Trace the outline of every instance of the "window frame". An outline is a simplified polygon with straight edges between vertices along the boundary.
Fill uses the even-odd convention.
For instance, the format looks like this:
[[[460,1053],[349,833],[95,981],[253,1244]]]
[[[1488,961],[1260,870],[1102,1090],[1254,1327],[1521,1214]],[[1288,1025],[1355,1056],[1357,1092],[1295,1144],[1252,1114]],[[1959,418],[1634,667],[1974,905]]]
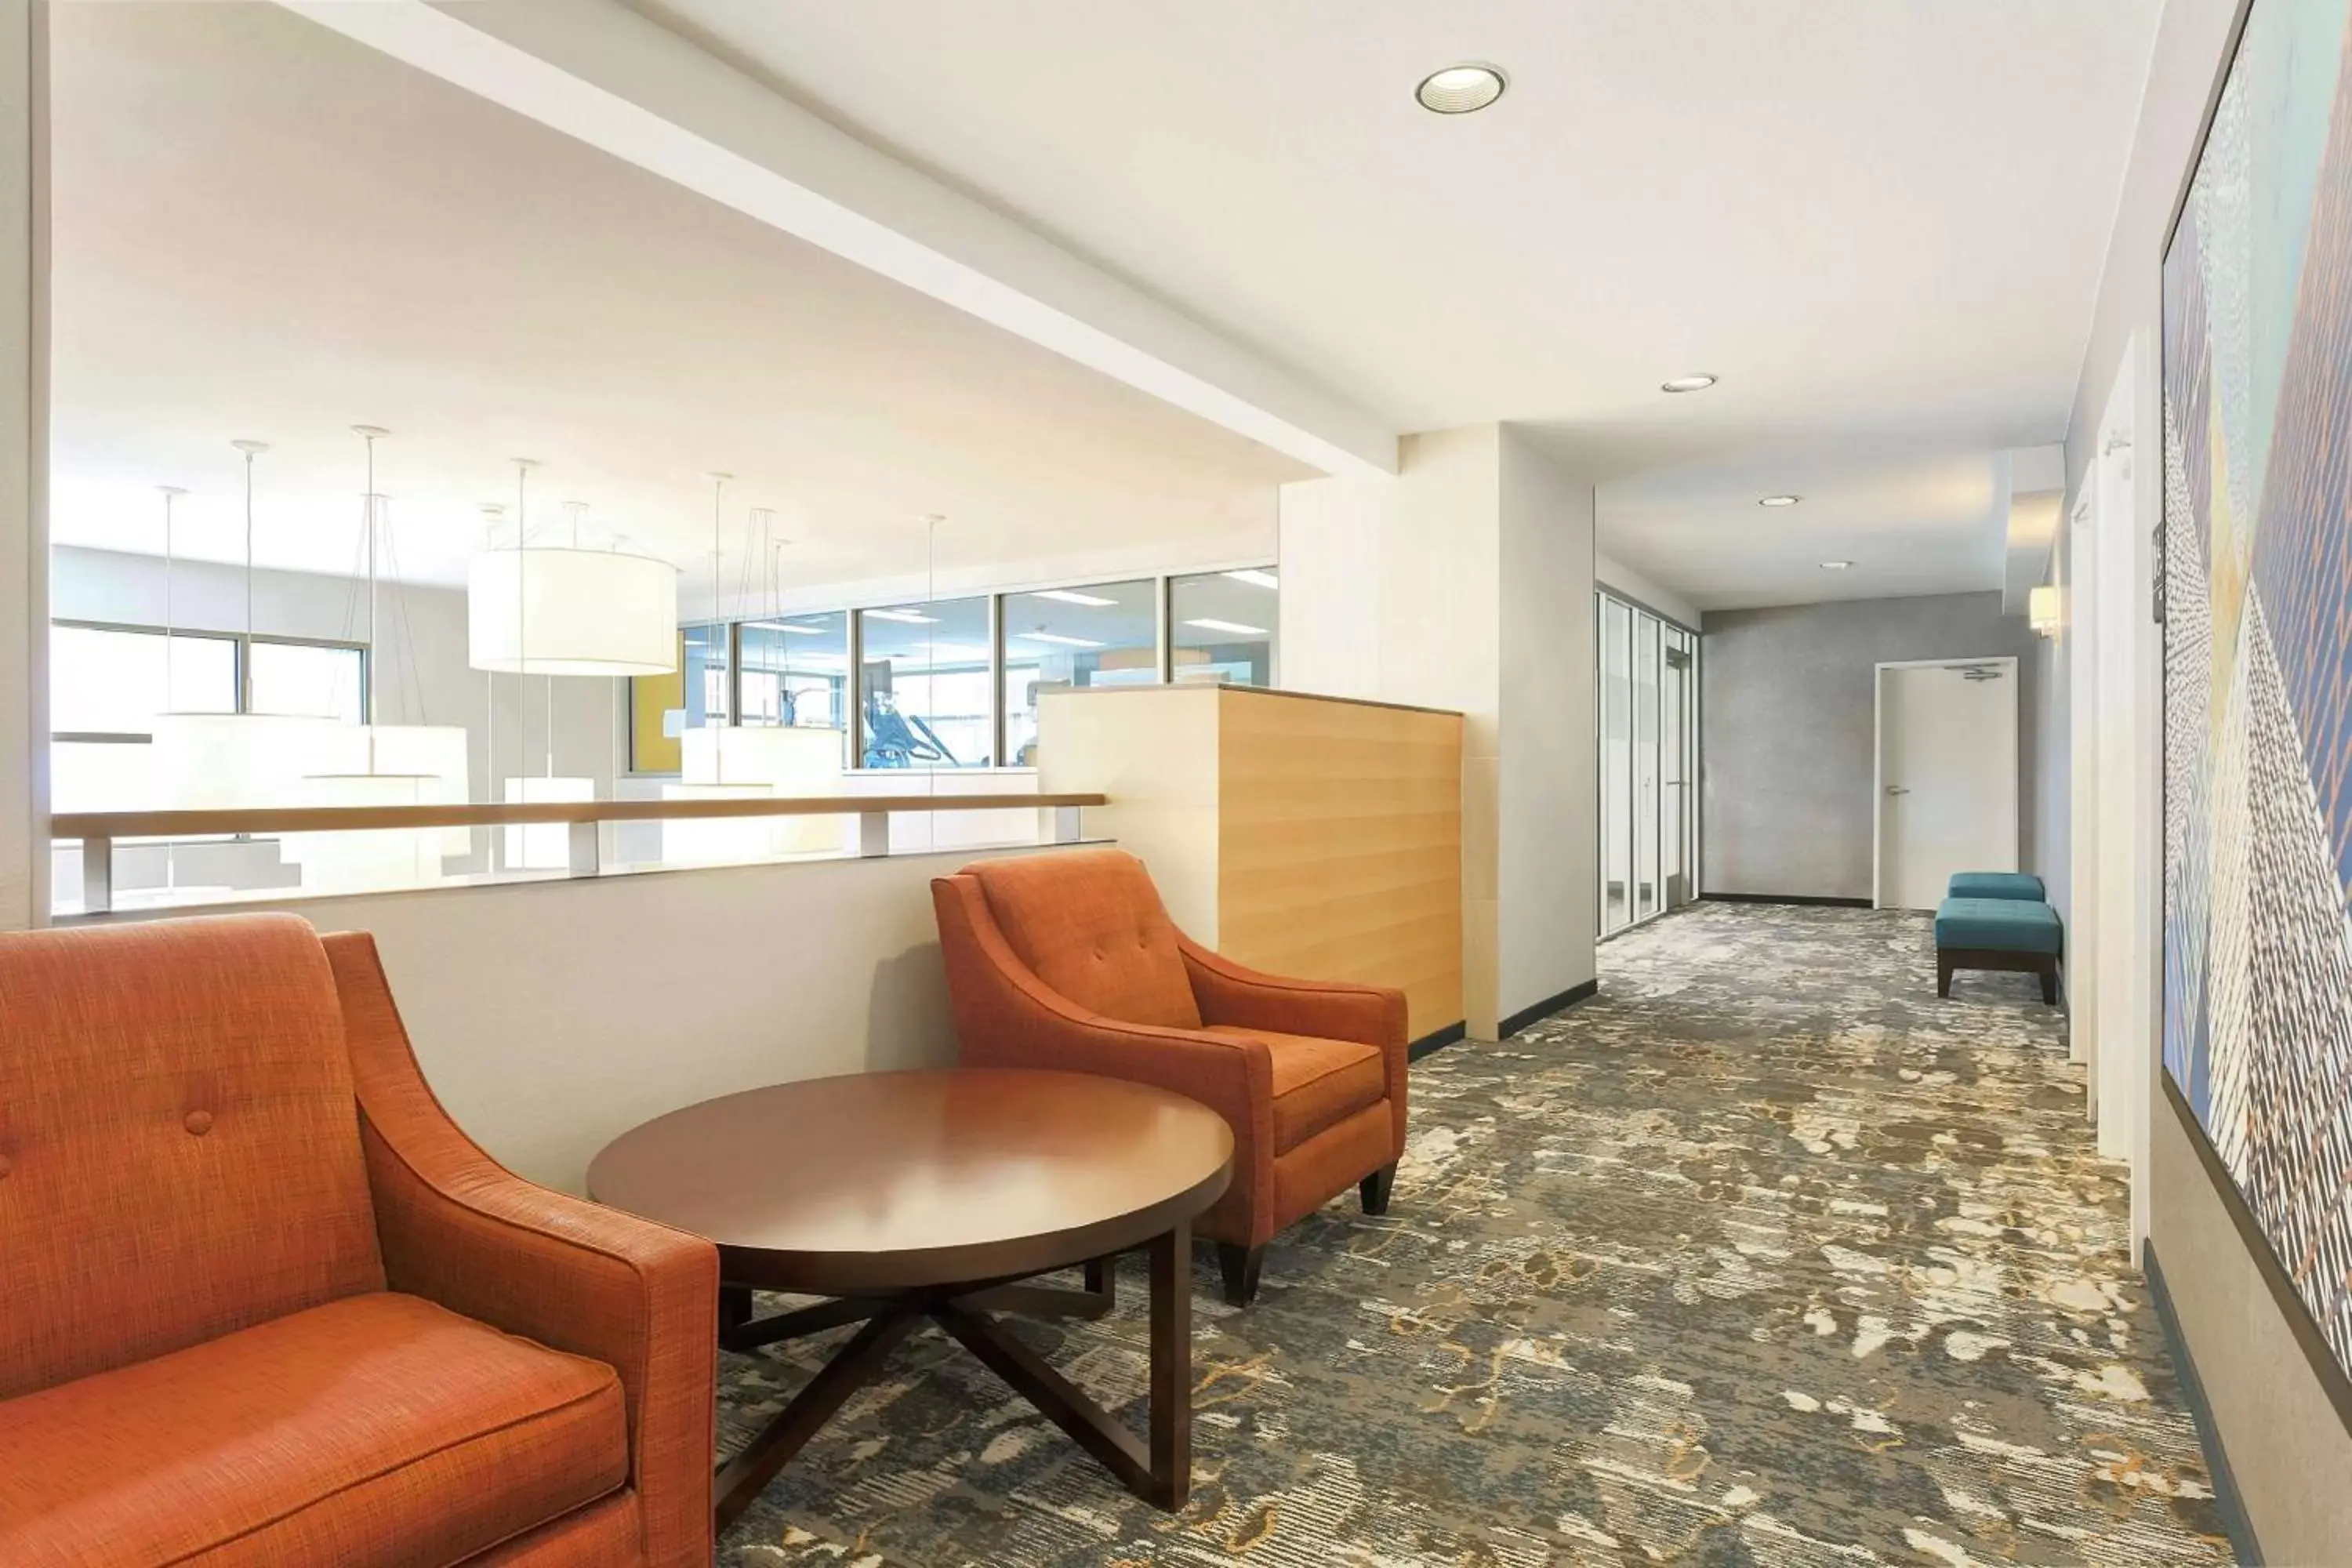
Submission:
[[[366,723],[373,679],[373,648],[363,641],[173,626],[170,626],[68,616],[52,616],[49,622],[52,631],[60,628],[174,639],[183,637],[231,644],[234,667],[235,707],[227,711],[239,714],[252,713],[252,647],[257,644],[313,647],[352,652],[359,656],[359,709]],[[125,731],[65,731],[51,730],[50,742],[100,743],[152,743],[152,733]]]

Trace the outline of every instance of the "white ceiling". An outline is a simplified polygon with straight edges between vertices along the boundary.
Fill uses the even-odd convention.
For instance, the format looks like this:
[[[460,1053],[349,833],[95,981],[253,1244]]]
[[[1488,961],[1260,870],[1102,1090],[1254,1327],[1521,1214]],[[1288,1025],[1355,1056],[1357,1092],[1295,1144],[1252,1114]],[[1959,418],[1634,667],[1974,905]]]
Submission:
[[[2082,356],[2160,0],[1658,0],[1646,4],[1510,0],[1442,5],[1417,0],[1207,0],[1153,6],[1029,0],[1018,6],[870,0],[853,5],[776,5],[765,0],[634,0],[638,7],[852,132],[982,198],[1268,356],[1412,429],[1521,420],[1600,478],[1603,548],[1708,604],[1760,603],[1796,588],[1790,563],[1844,537],[1844,595],[1999,586],[2001,519],[1964,495],[1959,459],[2059,438]],[[1465,58],[1500,64],[1513,85],[1494,110],[1451,120],[1421,111],[1410,90],[1427,70]],[[1759,531],[1755,495],[1810,486],[1804,518]],[[1656,384],[1692,370],[1723,378],[1709,393],[1666,398]]]
[[[160,549],[159,482],[187,486],[178,544],[190,554],[232,561],[243,548],[235,437],[264,439],[256,549],[264,565],[347,571],[355,558],[362,451],[350,423],[391,426],[379,465],[409,577],[455,583],[483,535],[478,502],[513,500],[512,456],[537,457],[533,521],[554,521],[561,500],[589,501],[592,536],[616,531],[687,567],[688,610],[709,585],[711,468],[730,469],[728,551],[740,550],[746,507],[779,508],[791,584],[902,577],[927,568],[921,513],[940,511],[939,568],[1094,560],[1210,561],[1271,553],[1275,485],[1309,470],[1221,429],[266,4],[68,5],[54,9],[54,536],[62,542]]]

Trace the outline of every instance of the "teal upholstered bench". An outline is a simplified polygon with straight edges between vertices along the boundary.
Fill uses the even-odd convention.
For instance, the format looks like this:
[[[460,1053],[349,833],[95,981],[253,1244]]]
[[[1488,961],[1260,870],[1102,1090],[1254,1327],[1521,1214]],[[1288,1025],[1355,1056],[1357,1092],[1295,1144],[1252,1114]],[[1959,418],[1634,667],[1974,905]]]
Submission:
[[[1937,996],[1948,997],[1955,969],[2021,971],[2039,975],[2043,1002],[2055,1005],[2063,931],[2055,910],[2045,901],[2011,897],[1947,897],[1933,922],[1937,957]]]
[[[1959,872],[1950,877],[1947,897],[1957,899],[1996,899],[2041,902],[2046,899],[2042,879],[2030,874],[2014,872]]]

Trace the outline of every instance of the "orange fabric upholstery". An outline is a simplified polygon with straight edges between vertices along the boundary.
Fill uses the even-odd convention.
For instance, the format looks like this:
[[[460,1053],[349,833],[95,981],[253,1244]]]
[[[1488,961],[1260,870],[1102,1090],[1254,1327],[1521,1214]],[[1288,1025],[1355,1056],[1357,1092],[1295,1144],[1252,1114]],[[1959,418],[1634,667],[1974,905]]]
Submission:
[[[218,922],[168,922],[13,934],[0,947],[0,1400],[164,1353],[237,1329],[383,1285],[333,981],[314,933],[290,916]]]
[[[1271,1056],[1274,1142],[1278,1152],[1288,1152],[1356,1111],[1384,1100],[1386,1088],[1382,1055],[1371,1047],[1342,1040],[1218,1026],[1202,1031],[1220,1037],[1258,1039],[1265,1044]]]
[[[201,1563],[212,1568],[331,1563],[348,1568],[457,1563],[618,1490],[627,1479],[628,1450],[619,1384],[612,1368],[507,1336],[413,1297],[376,1292],[293,1313],[165,1355],[0,1404],[0,1561],[17,1568],[92,1563]]]
[[[0,937],[0,1563],[401,1563],[709,1568],[718,1258],[708,1242],[530,1185],[498,1166],[451,1123],[423,1081],[368,937],[320,938],[289,917],[234,917]],[[196,1156],[160,1134],[165,1117]],[[69,1323],[67,1306],[112,1326]]]
[[[391,1288],[425,1296],[490,1325],[614,1367],[623,1384],[630,1436],[631,1483],[640,1500],[641,1558],[651,1568],[707,1564],[710,1556],[719,1268],[716,1249],[707,1240],[524,1182],[498,1165],[449,1120],[420,1074],[371,936],[346,932],[323,939],[341,999],[345,1033],[363,1114],[362,1139]]]
[[[1009,947],[1047,987],[1087,1010],[1125,1023],[1193,1029],[1202,1023],[1180,950],[1178,934],[1140,861],[1118,850],[1097,850],[984,861],[966,868],[985,893],[990,912]]]
[[[1234,1182],[1194,1228],[1211,1239],[1252,1247],[1402,1155],[1406,1127],[1406,1043],[1403,994],[1385,988],[1290,980],[1259,973],[1200,948],[1174,930],[1140,860],[1118,850],[1064,852],[981,862],[931,884],[961,1055],[971,1065],[1084,1070],[1157,1085],[1198,1100],[1224,1115],[1235,1137]],[[1144,959],[1114,985],[1101,977],[1120,946],[1150,955],[1150,1001],[1139,1004]],[[1156,932],[1164,926],[1185,994],[1183,1005],[1159,994],[1167,983]],[[1065,942],[1085,949],[1076,956],[1055,945]]]

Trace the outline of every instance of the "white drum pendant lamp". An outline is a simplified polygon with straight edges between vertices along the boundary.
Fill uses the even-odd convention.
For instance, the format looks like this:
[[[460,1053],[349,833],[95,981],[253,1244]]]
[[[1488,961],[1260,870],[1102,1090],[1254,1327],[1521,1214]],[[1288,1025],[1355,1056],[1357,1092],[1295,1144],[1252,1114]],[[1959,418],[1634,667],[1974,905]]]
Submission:
[[[524,519],[518,517],[514,548],[488,550],[472,563],[468,580],[469,662],[472,668],[496,673],[584,677],[636,677],[671,673],[677,668],[677,570],[665,561],[619,551],[582,548],[576,538],[562,547],[530,543]]]

